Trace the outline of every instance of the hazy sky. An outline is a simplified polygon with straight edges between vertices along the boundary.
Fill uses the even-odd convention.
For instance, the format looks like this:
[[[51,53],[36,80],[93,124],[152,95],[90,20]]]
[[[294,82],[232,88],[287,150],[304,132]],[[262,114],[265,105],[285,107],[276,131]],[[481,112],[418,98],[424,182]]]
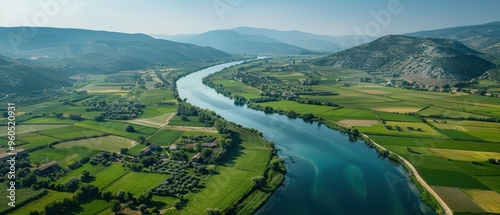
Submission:
[[[141,0],[0,0],[0,26],[43,26],[92,29],[136,33],[161,34],[180,34],[199,33],[211,30],[232,28],[240,26],[271,28],[281,30],[299,30],[318,34],[341,35],[365,33],[374,36],[380,36],[464,25],[480,24],[500,20],[500,0],[306,0]]]

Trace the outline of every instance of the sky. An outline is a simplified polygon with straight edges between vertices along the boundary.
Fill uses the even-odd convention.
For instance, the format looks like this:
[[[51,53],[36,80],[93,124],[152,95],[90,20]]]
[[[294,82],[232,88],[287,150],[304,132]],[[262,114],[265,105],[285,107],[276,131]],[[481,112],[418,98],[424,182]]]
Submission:
[[[284,30],[298,30],[317,34],[332,35],[345,35],[362,34],[379,37],[389,34],[399,34],[457,26],[481,24],[494,21],[500,21],[500,0],[140,0],[0,0],[0,26],[6,27],[17,26],[30,26],[91,29],[131,33],[164,34],[168,35],[201,33],[212,30],[233,28],[243,26]]]

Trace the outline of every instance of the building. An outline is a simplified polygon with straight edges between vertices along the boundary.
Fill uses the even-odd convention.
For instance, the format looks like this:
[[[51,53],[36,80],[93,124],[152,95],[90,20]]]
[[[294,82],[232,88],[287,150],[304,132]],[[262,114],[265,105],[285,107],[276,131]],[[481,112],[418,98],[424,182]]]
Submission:
[[[203,143],[201,144],[203,148],[204,147],[215,148],[219,146],[219,142],[218,139],[214,140],[213,142],[209,143]]]
[[[45,175],[53,170],[58,168],[59,166],[57,162],[55,161],[51,161],[51,162],[41,165],[34,170],[34,173],[38,175]]]
[[[27,153],[26,152],[24,149],[20,148],[10,152],[6,152],[6,153],[0,155],[0,161],[7,160],[12,156],[13,156],[12,154],[16,155],[17,156],[23,155]]]
[[[151,153],[151,148],[149,147],[145,147],[145,148],[141,150],[140,154],[143,156],[146,156],[151,154],[152,152]]]
[[[200,152],[197,153],[197,154],[192,157],[192,161],[199,162],[200,161],[202,156]]]
[[[177,150],[177,145],[175,144],[171,144],[169,147],[170,150]]]

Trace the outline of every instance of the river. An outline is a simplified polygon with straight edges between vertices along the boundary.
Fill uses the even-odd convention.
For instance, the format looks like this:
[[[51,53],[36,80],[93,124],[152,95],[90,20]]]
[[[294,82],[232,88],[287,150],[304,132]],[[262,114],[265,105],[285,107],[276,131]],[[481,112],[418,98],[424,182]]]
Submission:
[[[392,214],[396,215],[411,214],[435,214],[432,209],[420,200],[418,189],[410,181],[404,168],[378,156],[375,150],[368,147],[363,142],[351,142],[345,134],[314,123],[307,123],[300,119],[293,119],[275,114],[268,114],[242,106],[236,106],[229,98],[217,93],[213,89],[202,84],[202,78],[230,66],[236,65],[243,62],[233,62],[210,67],[191,74],[178,80],[177,85],[180,97],[192,104],[199,107],[212,110],[226,119],[250,128],[254,128],[262,132],[265,138],[274,143],[280,151],[279,155],[285,158],[288,173],[282,186],[276,190],[270,198],[256,213],[260,215],[269,214],[305,215],[320,214]]]

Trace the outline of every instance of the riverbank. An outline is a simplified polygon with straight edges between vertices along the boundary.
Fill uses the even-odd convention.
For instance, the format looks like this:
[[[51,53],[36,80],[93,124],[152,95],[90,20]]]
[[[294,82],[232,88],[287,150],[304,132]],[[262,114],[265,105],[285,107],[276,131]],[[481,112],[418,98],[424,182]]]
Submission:
[[[401,164],[407,170],[410,175],[410,176],[414,176],[419,184],[424,188],[426,192],[430,193],[435,199],[437,201],[438,201],[443,210],[444,214],[448,215],[452,215],[454,213],[453,212],[450,208],[442,199],[425,181],[420,175],[414,166],[408,161],[399,155],[389,150],[377,143],[373,140],[367,135],[363,134],[361,134],[365,141],[372,145],[379,151],[383,150],[383,151],[387,152],[396,156],[395,160],[393,156],[391,158]],[[435,211],[439,214],[439,208]]]

